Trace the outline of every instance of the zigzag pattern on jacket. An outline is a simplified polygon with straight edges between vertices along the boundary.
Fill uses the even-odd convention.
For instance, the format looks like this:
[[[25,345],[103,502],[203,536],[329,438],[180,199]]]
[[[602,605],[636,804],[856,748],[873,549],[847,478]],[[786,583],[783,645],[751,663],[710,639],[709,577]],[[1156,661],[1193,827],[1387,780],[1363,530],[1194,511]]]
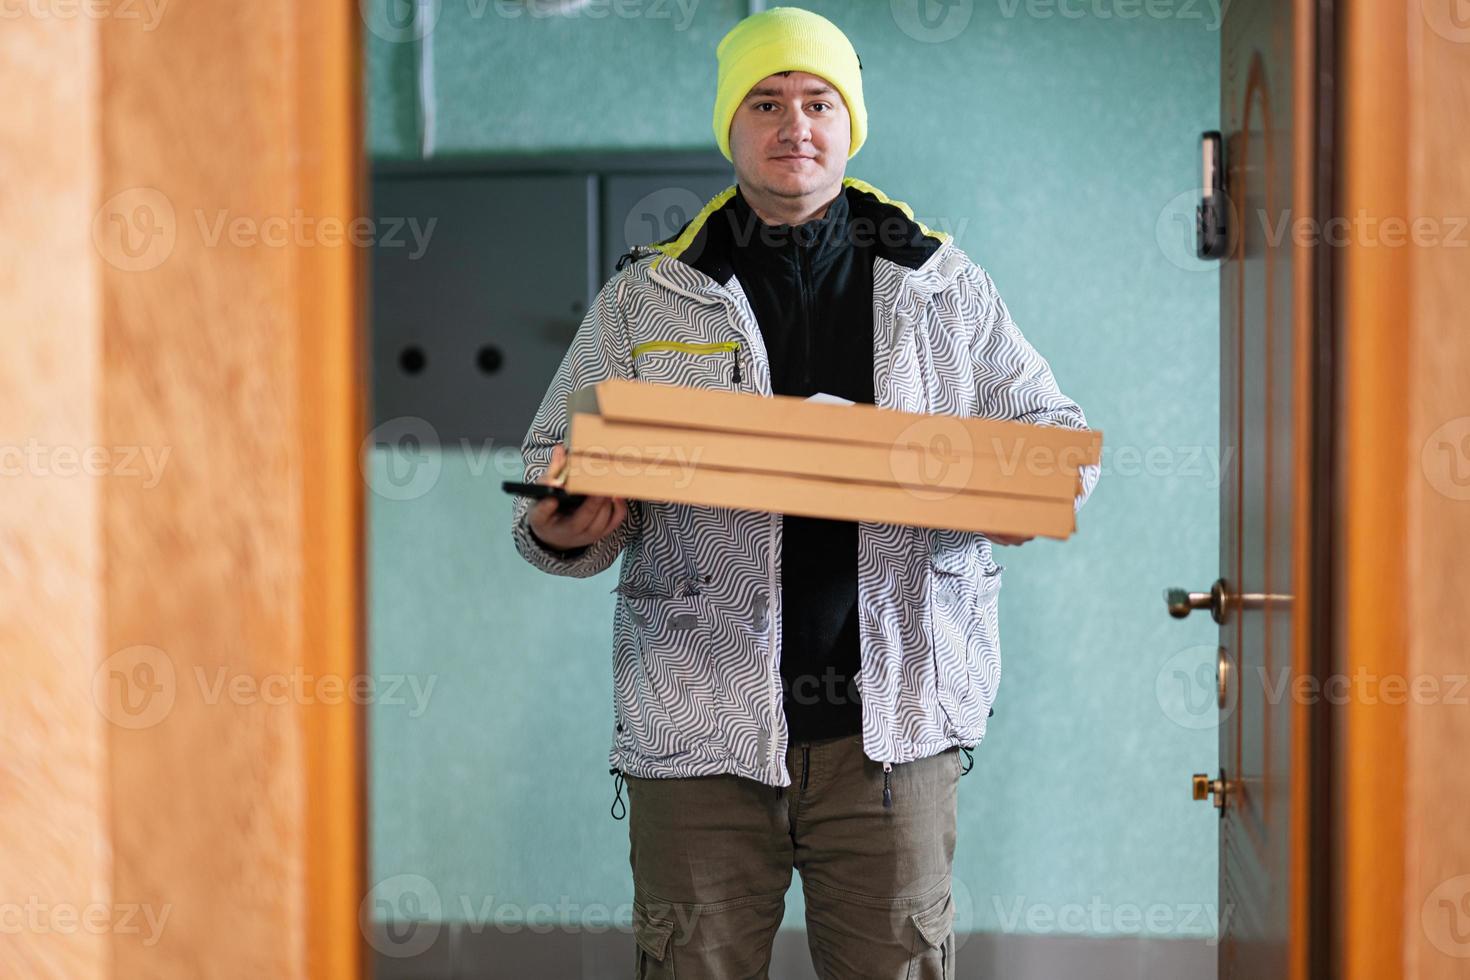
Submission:
[[[627,774],[650,778],[735,773],[774,786],[790,786],[780,672],[781,516],[759,511],[632,500],[623,525],[574,557],[559,558],[537,545],[523,519],[532,501],[516,497],[512,532],[518,552],[541,571],[582,578],[602,572],[622,555],[613,626],[614,719],[609,765]],[[859,522],[860,694],[865,754],[874,761],[900,763],[980,742],[1002,677],[997,612],[1001,573],[984,534]],[[842,182],[854,215],[908,221],[910,244],[876,253],[873,266],[875,403],[904,411],[1018,420],[1040,425],[1087,428],[1082,409],[1059,390],[1049,365],[1017,329],[989,276],[944,234],[924,227],[906,206],[854,177]],[[522,444],[526,481],[538,480],[549,465],[552,446],[567,439],[569,392],[612,377],[658,383],[771,394],[769,367],[755,316],[736,277],[715,278],[697,268],[722,269],[705,224],[736,193],[733,185],[715,197],[673,238],[631,252],[600,291],[558,368]],[[631,357],[640,343],[666,341],[739,342],[740,383],[734,382],[731,351],[697,352],[655,346]],[[1099,466],[1084,467],[1079,509],[1097,484]]]

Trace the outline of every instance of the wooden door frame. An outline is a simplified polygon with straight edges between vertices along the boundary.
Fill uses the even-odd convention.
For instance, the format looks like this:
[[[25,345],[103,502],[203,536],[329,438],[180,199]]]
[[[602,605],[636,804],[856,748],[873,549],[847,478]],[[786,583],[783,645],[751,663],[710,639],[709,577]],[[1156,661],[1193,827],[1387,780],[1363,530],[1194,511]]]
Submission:
[[[1428,219],[1439,244],[1392,247],[1354,232],[1336,255],[1334,303],[1339,361],[1336,417],[1340,420],[1336,508],[1334,670],[1341,675],[1441,682],[1438,700],[1353,697],[1336,709],[1333,730],[1333,976],[1356,980],[1395,976],[1433,978],[1461,976],[1470,952],[1435,931],[1436,900],[1446,886],[1469,889],[1470,841],[1461,828],[1470,797],[1464,782],[1446,777],[1448,764],[1470,745],[1470,710],[1451,702],[1450,678],[1464,675],[1463,648],[1470,631],[1470,504],[1445,482],[1448,465],[1434,440],[1458,435],[1470,406],[1470,340],[1463,327],[1470,296],[1463,218],[1470,213],[1470,165],[1462,149],[1470,140],[1470,113],[1463,82],[1470,73],[1470,33],[1449,19],[1448,3],[1340,3],[1336,214]]]
[[[363,672],[363,485],[358,456],[365,432],[364,252],[343,235],[271,244],[261,232],[296,214],[347,221],[364,212],[361,28],[357,4],[269,2],[242,7],[174,0],[147,26],[117,6],[30,9],[7,21],[0,44],[0,81],[26,97],[0,124],[0,216],[27,230],[0,245],[8,270],[0,297],[20,328],[0,369],[0,448],[35,442],[55,450],[5,477],[6,505],[0,509],[0,642],[13,683],[0,692],[0,730],[10,781],[0,792],[0,827],[12,843],[0,857],[0,881],[48,909],[99,907],[113,917],[101,932],[59,920],[3,937],[0,975],[73,978],[192,978],[222,960],[241,972],[289,978],[357,978],[370,970],[357,913],[365,891],[363,708],[338,692]],[[117,656],[159,667],[145,725],[116,713],[110,684]],[[254,225],[256,242],[209,241],[198,218],[223,210]],[[123,905],[169,913],[152,944],[121,923]],[[144,487],[124,449],[169,450],[155,485]],[[203,694],[197,670],[263,685],[241,697]],[[263,697],[265,680],[301,675],[319,682],[280,702]],[[147,219],[140,253],[118,246],[114,220]],[[78,475],[77,456],[95,461]]]

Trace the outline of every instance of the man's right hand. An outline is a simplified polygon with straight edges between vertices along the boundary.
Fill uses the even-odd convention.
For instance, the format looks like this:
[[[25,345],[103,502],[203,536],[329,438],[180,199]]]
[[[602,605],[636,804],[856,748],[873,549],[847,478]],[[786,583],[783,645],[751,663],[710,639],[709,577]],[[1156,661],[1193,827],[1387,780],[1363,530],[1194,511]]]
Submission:
[[[527,523],[542,542],[559,550],[568,550],[592,544],[614,531],[626,518],[628,511],[626,498],[589,495],[573,512],[564,514],[558,512],[559,500],[550,497],[537,501],[528,512]],[[560,444],[554,446],[550,464],[537,483],[558,485],[564,482],[563,468],[566,460],[566,449]]]

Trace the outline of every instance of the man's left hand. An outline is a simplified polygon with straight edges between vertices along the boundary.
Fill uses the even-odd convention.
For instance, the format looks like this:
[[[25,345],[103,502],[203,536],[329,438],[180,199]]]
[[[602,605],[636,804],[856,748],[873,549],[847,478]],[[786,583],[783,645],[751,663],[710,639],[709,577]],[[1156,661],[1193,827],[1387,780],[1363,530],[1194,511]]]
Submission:
[[[993,542],[1002,545],[1019,545],[1031,540],[1034,536],[1007,535],[991,533],[987,533],[986,537]]]

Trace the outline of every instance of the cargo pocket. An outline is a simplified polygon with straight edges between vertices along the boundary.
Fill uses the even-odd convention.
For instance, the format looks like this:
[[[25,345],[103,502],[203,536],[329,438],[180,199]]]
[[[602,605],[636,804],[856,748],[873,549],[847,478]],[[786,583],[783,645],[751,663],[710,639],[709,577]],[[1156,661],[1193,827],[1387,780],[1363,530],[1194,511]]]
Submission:
[[[953,980],[955,974],[953,925],[954,911],[951,890],[946,888],[944,895],[936,902],[927,908],[914,913],[910,917],[919,937],[916,954],[910,962],[908,974],[909,980]]]
[[[635,976],[638,980],[674,980],[675,976],[672,957],[669,945],[674,928],[673,920],[654,915],[643,904],[635,902],[633,910],[633,927],[635,942],[636,967]]]

